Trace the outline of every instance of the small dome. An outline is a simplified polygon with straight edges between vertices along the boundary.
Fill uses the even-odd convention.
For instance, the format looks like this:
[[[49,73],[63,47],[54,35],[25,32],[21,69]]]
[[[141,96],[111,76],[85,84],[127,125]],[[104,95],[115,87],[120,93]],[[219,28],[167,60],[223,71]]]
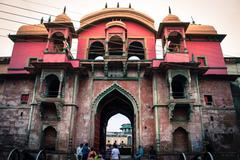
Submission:
[[[17,35],[47,35],[48,33],[48,32],[44,25],[42,24],[38,24],[34,25],[24,25],[19,28],[17,32]]]
[[[178,18],[180,17],[176,17],[178,16],[172,14],[168,14],[162,21],[164,23],[177,23],[182,21]]]
[[[191,23],[187,29],[186,34],[207,34],[216,35],[217,33],[217,32],[213,26],[207,25],[192,24]]]
[[[98,56],[93,60],[98,61],[103,61],[104,60],[103,56]]]
[[[127,59],[130,61],[139,61],[141,59],[139,57],[135,56],[131,56]]]
[[[54,21],[52,22],[57,23],[62,23],[71,22],[71,19],[64,13],[61,14],[57,16],[56,17]]]
[[[126,24],[124,22],[120,21],[110,21],[112,22],[108,22],[106,25],[106,29],[107,28],[114,26],[119,26],[125,28],[126,28]]]

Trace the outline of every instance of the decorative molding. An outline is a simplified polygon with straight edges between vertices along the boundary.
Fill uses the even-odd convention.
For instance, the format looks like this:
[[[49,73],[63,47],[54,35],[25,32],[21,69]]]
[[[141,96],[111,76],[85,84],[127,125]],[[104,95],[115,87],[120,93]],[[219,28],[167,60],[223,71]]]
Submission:
[[[106,89],[98,95],[95,99],[92,104],[92,109],[95,113],[97,110],[97,108],[100,101],[107,95],[113,91],[116,90],[118,91],[125,96],[130,100],[134,108],[134,112],[138,112],[138,104],[133,95],[124,89],[119,84],[115,83],[113,85]]]

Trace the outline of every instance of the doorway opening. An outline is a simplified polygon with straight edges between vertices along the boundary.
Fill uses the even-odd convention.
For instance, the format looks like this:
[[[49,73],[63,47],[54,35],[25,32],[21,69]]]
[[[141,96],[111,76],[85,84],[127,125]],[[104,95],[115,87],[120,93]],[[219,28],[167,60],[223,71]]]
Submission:
[[[130,121],[127,117],[123,115],[118,113],[110,118],[108,121],[107,125],[106,142],[106,147],[112,146],[112,145],[116,144],[118,147],[122,155],[131,155],[132,141],[132,126]]]
[[[114,142],[108,141],[107,136],[107,129],[108,123],[111,117],[117,116],[121,115],[126,117],[125,118],[129,120],[129,123],[125,123],[130,126],[131,126],[131,138],[128,139],[131,141],[128,146],[129,150],[125,152],[127,153],[125,154],[132,154],[134,150],[136,143],[135,139],[136,133],[136,120],[134,112],[134,108],[132,103],[130,99],[120,91],[117,89],[113,89],[113,90],[102,98],[101,99],[98,104],[95,116],[95,123],[94,142],[94,146],[96,150],[103,154],[105,153],[107,143],[115,143],[115,139]],[[122,141],[116,140],[117,145],[120,147],[123,140]],[[122,134],[125,130],[126,126],[121,126],[122,132],[121,130]],[[125,151],[121,153],[122,155]]]

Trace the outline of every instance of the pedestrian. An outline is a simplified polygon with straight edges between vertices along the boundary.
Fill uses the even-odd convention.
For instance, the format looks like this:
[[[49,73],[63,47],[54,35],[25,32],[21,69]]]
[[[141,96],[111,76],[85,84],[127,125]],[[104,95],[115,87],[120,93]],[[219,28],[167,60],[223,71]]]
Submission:
[[[118,149],[116,144],[114,144],[113,147],[111,154],[111,159],[114,160],[120,160],[120,153],[119,149]]]
[[[83,146],[82,151],[82,160],[87,160],[88,159],[88,155],[90,151],[88,144],[89,143],[85,143]]]
[[[91,150],[88,155],[88,160],[94,160],[97,155],[96,152],[92,146],[91,149]]]
[[[112,148],[110,143],[107,147],[105,155],[105,160],[111,160],[111,156]]]
[[[144,155],[144,150],[142,146],[140,144],[138,148],[138,149],[134,157],[135,160],[141,160],[141,159]]]
[[[82,155],[83,144],[81,143],[77,148],[76,152],[77,156],[77,160],[82,160],[83,153]]]
[[[149,160],[156,160],[157,154],[156,156],[156,152],[153,147],[153,146],[150,147],[149,156]]]

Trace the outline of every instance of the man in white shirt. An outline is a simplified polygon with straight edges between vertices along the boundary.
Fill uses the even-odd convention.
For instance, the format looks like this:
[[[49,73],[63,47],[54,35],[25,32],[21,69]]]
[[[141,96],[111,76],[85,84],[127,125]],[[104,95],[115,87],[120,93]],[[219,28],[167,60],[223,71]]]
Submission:
[[[76,151],[77,157],[78,160],[82,160],[82,152],[83,144],[80,144],[80,146],[78,146]]]
[[[112,160],[119,160],[120,158],[120,153],[119,149],[118,149],[116,144],[114,144],[113,147],[111,154],[112,156]]]

